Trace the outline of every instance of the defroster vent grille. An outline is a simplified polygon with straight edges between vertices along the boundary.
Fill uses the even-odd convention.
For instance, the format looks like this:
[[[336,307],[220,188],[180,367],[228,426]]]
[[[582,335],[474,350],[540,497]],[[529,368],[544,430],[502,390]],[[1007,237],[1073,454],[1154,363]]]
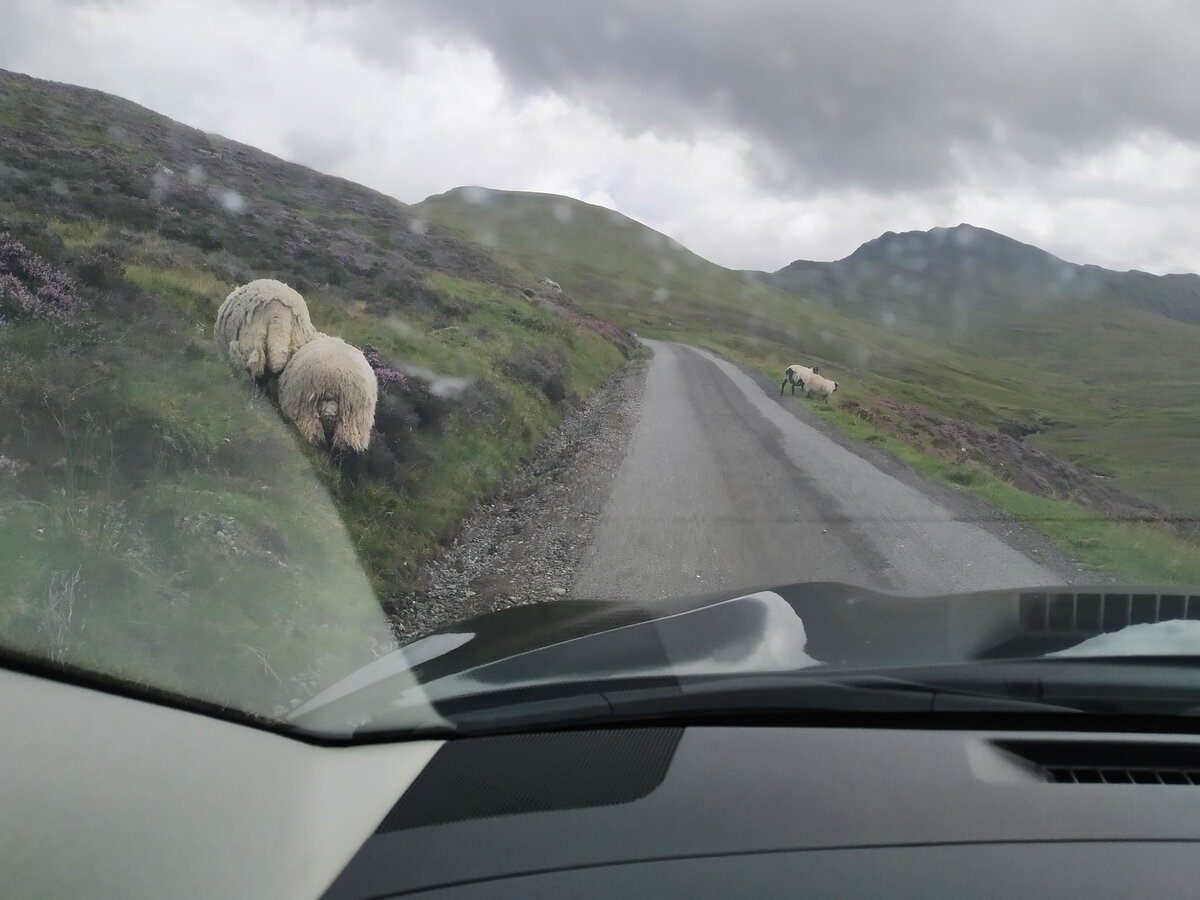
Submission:
[[[1035,634],[1094,634],[1119,630],[1130,625],[1181,619],[1200,620],[1200,595],[1175,593],[1087,592],[1038,591],[1022,593],[1020,597],[1020,624],[1023,632]]]
[[[1046,741],[1012,740],[996,742],[998,746],[1034,764],[1049,782],[1067,784],[1143,785],[1200,786],[1200,744],[1182,743],[1083,741]]]

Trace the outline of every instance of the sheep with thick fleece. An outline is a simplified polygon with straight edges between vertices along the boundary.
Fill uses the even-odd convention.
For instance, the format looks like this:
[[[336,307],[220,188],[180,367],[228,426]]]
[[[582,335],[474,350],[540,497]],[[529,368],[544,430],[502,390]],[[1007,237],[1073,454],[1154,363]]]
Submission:
[[[827,403],[830,395],[838,389],[838,382],[828,379],[815,372],[803,381],[803,390],[807,397],[811,398],[815,396],[820,397]]]
[[[297,349],[284,368],[279,381],[279,405],[283,413],[309,442],[335,451],[350,450],[361,452],[367,450],[374,421],[378,392],[377,377],[362,351],[337,337],[321,334]]]
[[[793,364],[787,368],[781,387],[780,394],[782,396],[787,385],[790,382],[792,386],[792,393],[794,396],[796,384],[800,384],[803,391],[804,383],[804,379],[819,372],[819,367],[809,367],[798,364]]]
[[[284,283],[270,279],[259,279],[236,288],[227,297],[219,309],[214,330],[214,339],[219,356],[237,370],[247,372],[260,383],[282,372],[292,354],[319,334],[312,325],[305,301],[299,293]]]

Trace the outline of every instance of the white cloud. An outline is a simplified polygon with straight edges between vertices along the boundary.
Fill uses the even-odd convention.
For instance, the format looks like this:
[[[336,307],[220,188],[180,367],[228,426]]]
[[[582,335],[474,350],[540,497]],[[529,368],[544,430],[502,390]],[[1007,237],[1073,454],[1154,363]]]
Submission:
[[[704,257],[733,268],[775,269],[797,258],[838,259],[882,232],[970,222],[1040,246],[1071,261],[1158,272],[1200,269],[1200,235],[1191,225],[1200,203],[1200,147],[1187,139],[1145,129],[1039,164],[1032,155],[980,154],[978,141],[968,139],[945,146],[953,179],[908,190],[841,185],[802,193],[777,187],[796,166],[779,148],[727,114],[693,121],[687,130],[630,125],[611,104],[589,106],[588,92],[513,86],[488,47],[447,30],[400,29],[369,5],[167,0],[71,4],[71,9],[25,0],[12,9],[0,47],[6,68],[113,92],[177,119],[387,192],[409,203],[463,184],[565,194],[616,209],[665,232]],[[856,161],[875,153],[882,163],[892,148],[880,145],[852,148]],[[1006,119],[997,116],[991,135],[995,148],[1006,146]],[[51,32],[53,42],[33,38]]]

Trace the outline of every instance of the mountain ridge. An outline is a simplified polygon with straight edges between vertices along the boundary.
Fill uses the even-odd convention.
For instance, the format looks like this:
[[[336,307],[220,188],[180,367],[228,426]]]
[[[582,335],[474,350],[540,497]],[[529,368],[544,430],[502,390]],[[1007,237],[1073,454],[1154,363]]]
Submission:
[[[948,317],[993,318],[997,312],[1016,311],[1031,314],[1056,303],[1103,300],[1127,305],[1193,324],[1200,323],[1200,275],[1185,273],[1157,275],[1134,269],[1122,272],[1090,264],[1070,263],[1038,247],[967,222],[957,226],[899,232],[889,231],[863,244],[845,258],[831,262],[797,260],[772,273],[752,272],[752,277],[859,317],[879,318],[890,314],[889,320],[913,328],[935,328]]]

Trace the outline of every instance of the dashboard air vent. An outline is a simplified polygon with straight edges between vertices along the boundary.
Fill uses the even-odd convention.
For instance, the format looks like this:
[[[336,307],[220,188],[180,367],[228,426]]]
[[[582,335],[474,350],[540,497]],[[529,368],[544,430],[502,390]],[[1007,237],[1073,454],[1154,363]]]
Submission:
[[[1034,764],[1049,782],[1067,784],[1100,784],[1200,786],[1200,743],[1113,743],[1102,741],[1036,741],[1014,740],[996,742],[999,747]]]
[[[1020,598],[1020,624],[1023,632],[1035,634],[1094,634],[1116,631],[1131,625],[1181,619],[1200,620],[1200,596],[1176,593],[1082,592],[1040,591],[1021,593]]]

